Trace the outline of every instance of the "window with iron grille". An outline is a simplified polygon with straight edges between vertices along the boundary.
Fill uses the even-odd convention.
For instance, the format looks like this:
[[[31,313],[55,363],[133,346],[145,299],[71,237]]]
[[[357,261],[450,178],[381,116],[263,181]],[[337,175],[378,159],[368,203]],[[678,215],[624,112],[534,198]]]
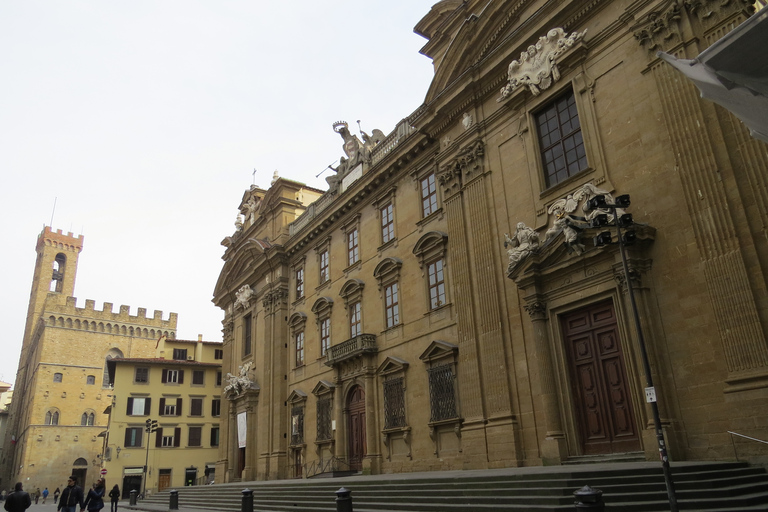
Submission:
[[[324,441],[332,439],[332,396],[318,398],[317,403],[317,441]]]
[[[428,264],[429,295],[430,297],[430,309],[436,309],[444,305],[446,300],[445,293],[444,268],[444,263],[443,259],[440,259]]]
[[[428,375],[430,399],[430,407],[431,413],[430,422],[452,419],[458,417],[456,406],[455,390],[454,389],[455,383],[452,363],[448,363],[428,368]]]
[[[361,316],[361,304],[359,301],[354,303],[349,306],[350,328],[350,337],[355,337],[362,333]]]
[[[382,236],[382,245],[394,239],[394,223],[393,206],[391,202],[379,210],[381,214]]]
[[[586,154],[573,90],[569,90],[566,94],[557,98],[536,115],[536,122],[546,186],[548,188],[587,168]]]
[[[422,217],[427,217],[436,211],[437,211],[437,191],[436,187],[435,174],[432,173],[421,180],[422,215]]]
[[[387,378],[384,382],[384,397],[385,429],[404,427],[406,426],[405,409],[404,377],[399,377]]]
[[[348,242],[348,265],[351,265],[355,263],[360,260],[359,247],[359,234],[358,229],[353,229],[347,234]]]
[[[291,445],[299,445],[304,443],[304,405],[300,406],[294,406],[291,410]]]
[[[187,360],[187,349],[173,349],[173,359],[176,360]]]
[[[330,328],[331,324],[330,322],[330,318],[326,318],[321,321],[320,328],[321,355],[321,356],[325,356],[327,351],[330,346]]]

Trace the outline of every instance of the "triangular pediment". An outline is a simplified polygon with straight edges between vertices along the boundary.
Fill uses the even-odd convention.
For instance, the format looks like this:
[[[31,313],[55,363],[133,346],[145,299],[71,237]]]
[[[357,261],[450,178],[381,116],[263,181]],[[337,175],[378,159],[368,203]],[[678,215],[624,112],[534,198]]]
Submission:
[[[426,363],[432,360],[441,359],[447,357],[453,357],[458,351],[458,346],[454,344],[439,340],[436,340],[431,342],[427,349],[418,358]]]
[[[293,390],[289,395],[287,401],[289,403],[295,403],[299,402],[306,401],[307,397],[307,394],[300,390]]]
[[[389,356],[384,361],[377,369],[377,373],[384,375],[403,371],[407,369],[409,365],[409,363],[397,357]]]
[[[324,380],[320,380],[315,386],[312,391],[315,396],[319,396],[333,392],[336,386],[331,382]]]

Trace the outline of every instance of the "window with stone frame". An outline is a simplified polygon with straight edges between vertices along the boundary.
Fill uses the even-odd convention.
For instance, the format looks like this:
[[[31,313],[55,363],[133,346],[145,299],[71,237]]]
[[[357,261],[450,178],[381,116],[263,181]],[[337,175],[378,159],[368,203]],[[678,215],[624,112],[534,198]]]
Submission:
[[[85,411],[81,416],[81,426],[93,426],[95,423],[95,415],[93,411]]]
[[[333,415],[333,394],[335,385],[327,381],[321,380],[315,387],[312,393],[316,396],[316,442],[319,443],[329,442],[333,440],[333,431],[332,427]]]
[[[573,90],[569,89],[545,105],[534,114],[543,169],[545,186],[549,188],[588,168],[586,153],[577,107]]]
[[[442,341],[433,341],[428,348],[420,357],[426,366],[428,381],[430,405],[430,418],[429,423],[437,423],[452,420],[459,420],[459,407],[457,393],[456,370],[458,350],[458,346]]]
[[[377,266],[374,270],[374,277],[377,279],[380,292],[382,296],[384,308],[384,324],[387,330],[401,324],[400,311],[399,288],[400,270],[402,266],[402,261],[397,258],[384,258]]]
[[[307,317],[304,313],[298,312],[292,315],[289,320],[289,327],[292,340],[292,346],[294,366],[296,368],[303,366],[305,363],[305,329]]]
[[[131,397],[133,396],[127,398],[127,404],[126,415],[131,416],[148,416],[151,412],[151,397],[143,396]]]
[[[305,293],[304,270],[304,266],[301,266],[296,269],[294,273],[295,285],[295,299],[297,300],[303,298]]]
[[[377,372],[383,381],[384,425],[384,430],[401,429],[407,426],[406,412],[405,377],[406,371],[409,365],[405,360],[390,356],[379,366]]]
[[[320,357],[325,357],[326,353],[331,345],[331,313],[333,304],[333,300],[329,297],[321,297],[312,305],[312,312],[315,314],[317,327],[319,331],[320,349]]]
[[[142,447],[142,442],[144,435],[144,427],[126,427],[125,432],[124,447]]]
[[[290,408],[290,446],[299,446],[305,444],[304,433],[304,418],[307,394],[299,390],[293,390],[289,395],[287,402]]]
[[[181,360],[186,361],[187,359],[187,349],[182,349],[174,348],[173,351],[173,359],[176,360]]]
[[[149,368],[136,367],[138,368],[135,368],[134,383],[140,383],[144,384],[148,383],[149,379]]]
[[[50,409],[52,410],[47,411],[45,415],[45,419],[44,421],[45,425],[49,425],[54,426],[59,424],[60,415],[59,411],[55,409]]]
[[[429,310],[436,310],[446,305],[449,301],[445,270],[446,264],[445,257],[446,253],[447,237],[445,233],[433,231],[423,235],[415,245],[413,252],[417,257],[425,278],[427,305]]]
[[[358,279],[350,279],[341,287],[340,294],[344,299],[348,317],[350,339],[363,333],[362,300],[362,294],[364,287],[364,282]]]
[[[419,179],[420,186],[422,218],[426,218],[438,210],[438,202],[436,180],[436,174],[433,172]]]
[[[250,313],[243,316],[243,355],[246,356],[250,355],[252,352],[252,316]]]
[[[315,250],[317,257],[318,279],[319,287],[325,285],[330,282],[331,277],[330,272],[330,245],[331,237],[329,236],[322,240],[319,244],[315,246]]]
[[[188,426],[188,447],[198,447],[202,446],[202,426]]]
[[[382,234],[382,244],[385,244],[395,239],[394,207],[393,203],[390,202],[380,209],[380,213]]]
[[[355,215],[346,222],[342,228],[345,237],[347,250],[347,268],[345,272],[349,270],[349,267],[355,266],[361,261],[360,228],[360,224],[361,214]]]
[[[190,397],[190,416],[203,416],[203,403],[204,399],[199,397]]]
[[[205,371],[203,370],[193,370],[192,375],[192,384],[195,385],[204,385],[204,379]]]

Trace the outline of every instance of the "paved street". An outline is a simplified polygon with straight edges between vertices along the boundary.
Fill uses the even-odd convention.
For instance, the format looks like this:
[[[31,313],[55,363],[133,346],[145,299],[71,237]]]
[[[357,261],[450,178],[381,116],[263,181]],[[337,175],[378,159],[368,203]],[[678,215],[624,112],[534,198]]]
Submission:
[[[53,502],[53,499],[49,498],[45,504],[42,503],[42,497],[38,504],[34,504],[34,498],[31,507],[26,512],[56,512],[56,506]],[[122,512],[126,512],[128,509],[123,509],[121,505],[129,503],[127,501],[121,501],[118,510]],[[105,507],[101,512],[109,512],[109,508],[110,504],[107,502],[105,502]]]

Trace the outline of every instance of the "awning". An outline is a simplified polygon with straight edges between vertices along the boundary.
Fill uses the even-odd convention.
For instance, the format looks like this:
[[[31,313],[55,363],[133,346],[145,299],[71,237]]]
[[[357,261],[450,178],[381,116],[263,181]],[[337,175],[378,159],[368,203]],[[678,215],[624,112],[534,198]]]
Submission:
[[[658,56],[680,71],[698,87],[703,98],[708,99],[722,106],[738,117],[750,130],[752,136],[768,143],[768,9],[761,10],[713,44],[693,60],[679,59],[660,51]]]

